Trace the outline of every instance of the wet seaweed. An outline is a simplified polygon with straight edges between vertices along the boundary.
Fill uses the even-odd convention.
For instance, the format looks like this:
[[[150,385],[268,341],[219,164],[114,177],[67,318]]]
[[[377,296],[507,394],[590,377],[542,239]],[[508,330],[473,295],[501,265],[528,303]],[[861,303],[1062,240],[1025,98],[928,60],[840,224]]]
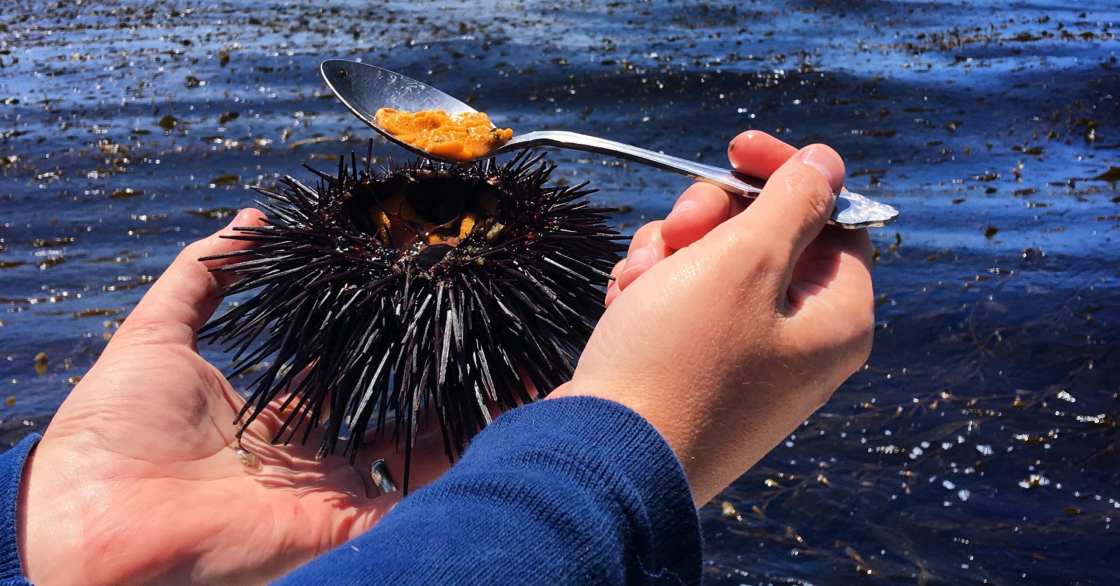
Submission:
[[[468,3],[425,12],[406,4],[277,3],[267,11],[231,10],[235,3],[199,2],[160,9],[138,3],[17,2],[0,16],[0,64],[9,83],[0,90],[0,279],[2,382],[19,399],[0,422],[0,438],[8,444],[39,427],[96,357],[119,320],[186,243],[215,231],[224,220],[188,212],[246,205],[242,184],[275,182],[270,170],[329,160],[364,143],[370,132],[338,105],[313,74],[324,57],[358,58],[402,71],[483,105],[512,126],[578,129],[723,166],[725,141],[741,129],[763,129],[797,145],[826,141],[845,155],[849,187],[896,202],[910,213],[893,231],[876,234],[877,347],[869,366],[835,395],[827,407],[722,496],[744,519],[724,519],[719,506],[705,509],[706,575],[711,584],[837,582],[918,583],[1111,583],[1120,496],[1120,308],[1117,304],[1118,162],[1117,8],[1111,4],[1059,2],[997,10],[983,3],[809,2],[588,4],[530,3],[518,10]],[[619,210],[615,221],[626,231],[667,212],[684,183],[672,176],[599,157],[556,153],[557,179],[590,180],[605,190],[594,198]],[[38,268],[52,253],[29,244],[34,240],[76,236],[61,265]],[[116,317],[75,319],[75,310],[120,307]],[[41,350],[53,357],[47,374],[36,377],[33,357]],[[239,389],[269,366],[263,363],[232,379]],[[210,188],[211,177],[236,173],[240,181]],[[875,573],[859,575],[849,545]],[[182,85],[188,73],[208,83],[189,91]],[[203,344],[203,357],[220,364],[226,358]]]

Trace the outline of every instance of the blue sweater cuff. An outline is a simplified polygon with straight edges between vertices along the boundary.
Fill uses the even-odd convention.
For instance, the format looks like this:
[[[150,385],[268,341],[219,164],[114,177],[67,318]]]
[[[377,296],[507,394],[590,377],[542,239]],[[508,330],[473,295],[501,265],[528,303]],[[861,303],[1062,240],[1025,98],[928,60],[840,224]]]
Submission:
[[[23,572],[18,549],[18,515],[17,506],[19,501],[21,482],[26,460],[41,438],[40,434],[31,434],[0,456],[0,531],[4,531],[0,542],[0,584],[28,584]]]
[[[699,584],[702,567],[702,539],[698,516],[682,465],[660,433],[640,415],[619,403],[599,398],[576,396],[538,401],[506,413],[475,438],[463,460],[463,464],[496,464],[504,459],[512,459],[529,469],[548,470],[563,474],[603,502],[603,511],[615,510],[614,516],[627,525],[626,583]]]
[[[572,397],[540,401],[505,413],[474,438],[462,459],[438,480],[406,498],[367,533],[300,568],[284,580],[284,584],[337,583],[443,584],[448,583],[517,584],[692,584],[700,582],[702,545],[698,518],[681,464],[658,432],[642,417],[618,403],[590,397]]]

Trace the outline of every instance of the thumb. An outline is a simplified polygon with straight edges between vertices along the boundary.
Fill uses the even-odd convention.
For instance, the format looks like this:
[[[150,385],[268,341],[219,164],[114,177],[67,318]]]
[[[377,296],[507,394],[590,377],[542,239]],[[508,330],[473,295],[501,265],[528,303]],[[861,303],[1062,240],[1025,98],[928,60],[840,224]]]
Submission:
[[[774,244],[786,252],[790,260],[796,260],[800,253],[819,233],[829,218],[835,202],[835,195],[842,188],[845,170],[843,161],[833,149],[823,144],[815,144],[803,148],[779,167],[769,178],[758,198],[743,213],[730,221],[744,230],[759,234],[767,234]]]
[[[756,200],[742,213],[729,219],[722,228],[749,237],[751,242],[759,245],[763,249],[750,252],[758,254],[776,269],[784,269],[786,286],[795,263],[807,246],[820,234],[831,214],[837,194],[842,187],[844,175],[844,163],[838,154],[827,145],[815,144],[804,148],[780,166],[770,177]]]
[[[150,288],[113,337],[111,345],[131,343],[152,344],[180,344],[194,348],[196,331],[211,317],[220,302],[225,276],[209,272],[226,261],[221,260],[203,261],[198,259],[246,249],[252,246],[252,242],[227,238],[238,234],[233,228],[260,226],[266,216],[258,210],[248,207],[241,210],[227,226],[218,232],[185,247],[172,263]]]

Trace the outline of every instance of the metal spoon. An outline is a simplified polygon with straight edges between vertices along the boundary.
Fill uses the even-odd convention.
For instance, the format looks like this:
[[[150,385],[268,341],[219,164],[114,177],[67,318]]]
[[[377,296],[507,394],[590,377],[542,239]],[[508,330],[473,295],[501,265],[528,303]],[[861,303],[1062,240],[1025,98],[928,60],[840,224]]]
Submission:
[[[459,100],[433,87],[395,72],[374,66],[346,60],[326,60],[321,65],[321,74],[336,97],[356,116],[391,141],[424,157],[436,159],[440,158],[402,142],[379,126],[374,115],[379,108],[387,107],[410,111],[442,110],[452,114],[477,111]],[[504,145],[490,154],[497,154],[513,150],[548,146],[592,152],[629,160],[685,175],[697,180],[713,184],[731,193],[754,197],[761,191],[762,182],[724,169],[609,140],[568,131],[535,131],[516,135]],[[829,223],[845,228],[880,227],[898,216],[896,208],[843,189],[838,197]]]

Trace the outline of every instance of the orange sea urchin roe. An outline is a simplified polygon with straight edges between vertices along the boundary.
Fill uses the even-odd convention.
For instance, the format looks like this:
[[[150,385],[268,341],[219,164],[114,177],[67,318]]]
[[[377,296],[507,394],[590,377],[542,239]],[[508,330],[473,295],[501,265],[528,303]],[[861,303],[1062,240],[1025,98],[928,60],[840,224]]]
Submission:
[[[466,161],[484,156],[507,142],[512,136],[512,130],[495,128],[487,115],[480,112],[469,112],[451,115],[441,110],[428,110],[412,112],[390,108],[379,108],[375,115],[378,125],[387,132],[403,142],[438,157],[455,160]]]

